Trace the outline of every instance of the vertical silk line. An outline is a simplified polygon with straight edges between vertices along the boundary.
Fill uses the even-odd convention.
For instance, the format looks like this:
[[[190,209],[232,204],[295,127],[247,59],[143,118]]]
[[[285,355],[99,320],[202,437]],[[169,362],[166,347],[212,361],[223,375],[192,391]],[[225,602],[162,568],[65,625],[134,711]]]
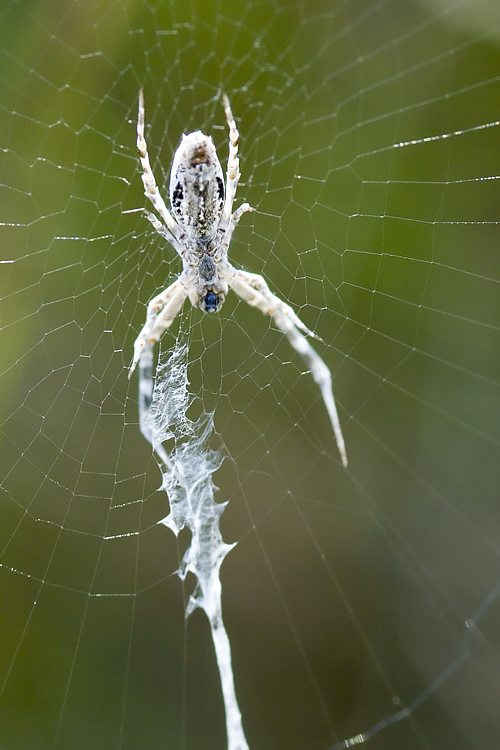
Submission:
[[[197,608],[203,609],[209,620],[221,682],[226,718],[228,750],[248,750],[235,691],[229,639],[222,618],[220,567],[226,555],[236,545],[224,543],[220,532],[219,521],[227,503],[215,503],[212,475],[221,466],[222,456],[207,447],[214,428],[213,413],[204,414],[195,422],[186,416],[193,399],[187,388],[188,345],[183,343],[177,344],[172,352],[160,360],[153,378],[153,343],[146,343],[139,362],[139,411],[141,432],[152,446],[158,459],[163,479],[161,488],[167,492],[171,512],[159,522],[171,529],[176,536],[185,526],[192,532],[191,545],[186,551],[177,574],[183,580],[190,571],[198,580],[186,607],[186,618]],[[162,444],[173,439],[173,448],[169,453]]]

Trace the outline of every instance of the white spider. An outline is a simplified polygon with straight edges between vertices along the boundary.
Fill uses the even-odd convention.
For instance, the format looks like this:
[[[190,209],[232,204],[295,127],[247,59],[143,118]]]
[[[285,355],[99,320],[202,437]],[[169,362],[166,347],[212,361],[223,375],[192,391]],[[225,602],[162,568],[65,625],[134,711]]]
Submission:
[[[193,305],[208,313],[220,310],[230,287],[249,304],[272,316],[275,323],[287,336],[293,347],[304,359],[319,386],[331,420],[343,465],[347,466],[346,452],[332,391],[330,371],[306,339],[297,329],[317,339],[323,341],[305,326],[289,305],[273,294],[262,276],[235,269],[228,259],[228,250],[233,232],[243,212],[255,210],[246,202],[233,212],[233,205],[240,176],[238,153],[238,133],[227,96],[223,93],[223,103],[229,130],[229,153],[225,188],[222,170],[212,138],[198,131],[182,136],[181,143],[174,156],[171,172],[169,191],[172,215],[168,210],[158,190],[150,164],[144,133],[145,118],[144,97],[142,88],[139,93],[137,145],[143,170],[142,176],[146,197],[150,200],[163,222],[145,210],[146,216],[158,233],[170,243],[180,256],[184,267],[180,276],[167,288],[151,300],[148,306],[146,322],[135,342],[133,360],[129,373],[130,378],[139,360],[146,342],[156,342],[170,325],[188,296]]]

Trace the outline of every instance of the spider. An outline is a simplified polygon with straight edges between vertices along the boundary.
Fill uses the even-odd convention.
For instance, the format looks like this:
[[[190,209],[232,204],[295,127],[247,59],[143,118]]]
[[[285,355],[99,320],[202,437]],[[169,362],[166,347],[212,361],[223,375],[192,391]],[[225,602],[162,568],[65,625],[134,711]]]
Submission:
[[[175,153],[171,170],[169,192],[172,213],[169,212],[157,187],[148,154],[144,135],[145,119],[144,93],[141,88],[139,95],[137,131],[137,146],[143,171],[144,192],[162,219],[144,209],[146,216],[158,233],[170,243],[182,260],[183,270],[177,279],[149,302],[146,322],[135,342],[133,360],[129,373],[130,378],[139,361],[145,344],[158,341],[165,330],[169,328],[186,299],[206,313],[218,312],[230,288],[249,304],[271,316],[280,330],[284,332],[295,350],[302,356],[319,386],[331,420],[343,466],[347,466],[346,450],[333,396],[330,371],[300,331],[320,341],[320,337],[306,327],[290,306],[273,294],[262,276],[234,268],[228,259],[228,250],[233,232],[243,213],[256,210],[245,202],[233,212],[233,205],[240,176],[238,153],[239,135],[227,95],[223,94],[222,99],[229,131],[229,153],[225,186],[221,166],[212,138],[198,131],[182,136],[181,144]]]

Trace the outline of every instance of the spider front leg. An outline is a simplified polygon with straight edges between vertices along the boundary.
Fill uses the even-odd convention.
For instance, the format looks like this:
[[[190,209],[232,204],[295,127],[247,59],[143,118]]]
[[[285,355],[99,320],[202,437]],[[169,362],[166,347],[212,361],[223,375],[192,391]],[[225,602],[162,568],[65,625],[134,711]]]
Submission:
[[[262,276],[239,270],[235,272],[235,277],[231,280],[230,285],[238,295],[249,304],[261,310],[264,314],[268,314],[274,317],[279,314],[290,320],[294,325],[303,331],[308,335],[320,341],[324,341],[309,329],[304,324],[289,305],[271,292],[267,283]]]
[[[183,304],[187,296],[185,287],[180,277],[168,287],[168,288],[151,300],[148,306],[146,323],[137,338],[134,345],[134,356],[132,364],[129,371],[128,378],[130,379],[140,358],[145,343],[158,341],[165,330],[170,326]]]
[[[342,463],[345,469],[348,464],[345,444],[340,424],[333,394],[331,372],[327,366],[298,328],[317,339],[323,341],[305,326],[289,305],[281,300],[269,290],[267,283],[261,276],[242,271],[235,271],[230,283],[231,288],[243,299],[249,304],[259,309],[264,313],[271,315],[276,324],[287,337],[295,351],[300,354],[309,369],[319,387],[331,422]]]

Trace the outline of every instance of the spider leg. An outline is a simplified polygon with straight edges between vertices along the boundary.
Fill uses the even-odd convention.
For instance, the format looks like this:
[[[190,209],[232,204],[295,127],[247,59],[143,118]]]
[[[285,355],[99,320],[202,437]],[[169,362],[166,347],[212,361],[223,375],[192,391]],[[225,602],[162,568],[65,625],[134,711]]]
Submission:
[[[332,388],[332,379],[330,370],[308,341],[288,319],[284,318],[281,325],[279,317],[274,316],[276,323],[285,333],[293,348],[299,353],[311,372],[315,381],[319,387],[331,422],[343,467],[347,468],[348,462],[345,444],[339,419]]]
[[[315,381],[318,385],[331,422],[342,463],[345,469],[348,464],[345,444],[333,394],[331,372],[327,366],[298,328],[321,341],[318,337],[305,326],[289,305],[281,300],[272,293],[264,279],[258,275],[235,270],[230,282],[231,288],[243,299],[249,304],[272,316],[275,323],[286,336],[295,350],[302,358],[310,370]]]
[[[227,95],[224,93],[222,97],[227,122],[229,129],[229,154],[227,166],[226,187],[226,193],[224,205],[219,227],[224,230],[226,234],[229,230],[229,240],[234,226],[230,229],[232,223],[236,224],[244,211],[254,210],[248,204],[244,204],[232,215],[232,208],[240,176],[238,152],[238,143],[239,135]]]
[[[227,252],[231,241],[232,235],[237,224],[241,217],[244,212],[253,212],[256,210],[247,203],[244,203],[231,215],[228,226],[226,228],[222,240],[222,244],[226,251]]]
[[[169,212],[161,195],[158,190],[150,163],[146,141],[144,135],[145,117],[144,92],[140,88],[139,95],[137,131],[137,146],[143,171],[142,177],[143,181],[145,194],[161,217],[166,227],[176,240],[179,239],[180,229],[174,219]],[[179,244],[172,243],[177,252],[180,252]]]
[[[264,314],[268,314],[274,317],[279,314],[287,318],[298,328],[308,335],[322,342],[323,340],[308,328],[304,324],[289,305],[271,292],[267,283],[262,276],[239,270],[235,270],[235,276],[230,280],[230,285],[238,295],[244,299],[247,303],[260,309]]]
[[[183,249],[182,245],[178,242],[177,238],[173,236],[166,226],[161,223],[155,215],[149,212],[145,209],[143,209],[144,213],[155,229],[160,235],[164,237],[181,256],[182,258]]]
[[[132,364],[129,371],[128,378],[130,379],[140,358],[144,345],[148,342],[153,342],[158,341],[165,330],[170,326],[183,304],[187,296],[186,288],[182,281],[182,273],[181,276],[166,289],[151,300],[148,306],[146,323],[137,338],[134,345],[134,356]]]

